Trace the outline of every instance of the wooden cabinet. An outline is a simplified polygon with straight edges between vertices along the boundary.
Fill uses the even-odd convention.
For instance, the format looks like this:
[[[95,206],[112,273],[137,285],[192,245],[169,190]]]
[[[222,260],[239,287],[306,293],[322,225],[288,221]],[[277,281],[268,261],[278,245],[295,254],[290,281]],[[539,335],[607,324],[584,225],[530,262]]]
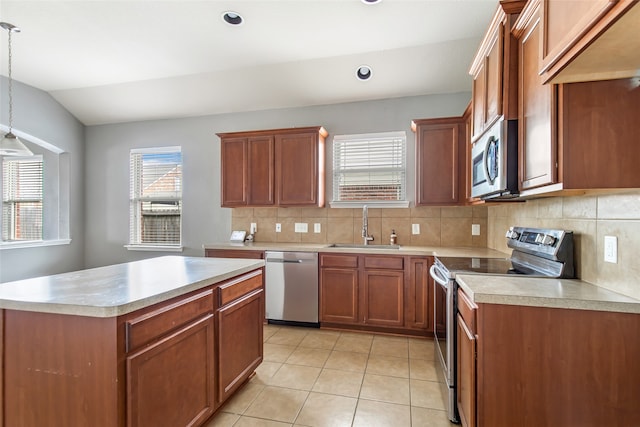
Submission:
[[[472,131],[471,140],[476,141],[502,115],[507,119],[517,119],[517,42],[511,33],[512,26],[518,14],[524,5],[525,1],[514,1],[512,2],[500,2],[483,40],[474,59],[469,73],[473,76],[472,95]]]
[[[387,255],[355,254],[319,253],[320,265],[320,302],[319,313],[322,326],[424,336],[433,336],[433,313],[432,280],[429,275],[429,267],[433,261],[433,257],[414,257]]]
[[[127,427],[161,426],[189,426],[202,424],[213,412],[215,407],[214,346],[214,327],[213,314],[210,313],[182,327],[153,344],[127,356],[126,360],[127,406]],[[179,401],[179,410],[175,409]]]
[[[467,151],[466,138],[466,123],[464,117],[425,119],[412,121],[412,128],[416,134],[416,206],[436,205],[443,206],[460,205],[466,203],[467,178],[469,173],[466,169],[466,155]]]
[[[585,0],[579,1],[557,0],[541,0],[542,60],[539,68],[544,82],[562,83],[626,78],[637,76],[637,71],[640,67],[640,38],[636,35],[640,24],[640,6],[637,0]]]
[[[462,427],[520,426],[575,426],[594,427],[606,425],[626,426],[635,424],[640,415],[640,407],[634,404],[640,385],[640,368],[633,362],[640,354],[640,342],[636,339],[640,326],[640,315],[628,313],[481,303],[475,304],[460,287],[458,295],[457,336],[457,403]]]
[[[520,68],[519,73],[520,90],[519,127],[519,176],[521,196],[525,197],[540,194],[581,192],[587,190],[626,188],[636,188],[640,186],[640,176],[632,159],[640,157],[640,147],[635,136],[640,130],[640,124],[637,119],[640,108],[640,92],[634,79],[625,79],[556,85],[544,84],[539,72],[541,47],[543,43],[541,7],[540,1],[535,0],[527,4],[516,24],[515,33],[519,39]]]
[[[393,327],[404,327],[404,297],[405,293],[404,284],[404,257],[376,256],[364,255],[364,269],[361,274],[363,279],[360,293],[362,299],[361,314],[363,323],[367,325]]]
[[[320,322],[342,324],[355,324],[359,322],[359,256],[354,254],[341,255],[335,254],[320,254],[319,258],[320,272],[319,284],[320,302],[319,312]]]
[[[253,206],[324,206],[324,175],[325,139],[328,133],[321,127],[303,128],[267,130],[216,134],[221,138],[221,206],[226,207]]]
[[[432,336],[434,331],[433,322],[434,322],[433,279],[428,272],[433,262],[433,257],[409,257],[409,276],[408,293],[406,299],[407,306],[405,324],[407,328],[415,329],[423,331]]]
[[[477,375],[476,358],[476,327],[475,318],[477,306],[469,301],[465,296],[464,292],[458,290],[458,297],[457,332],[457,407],[461,423],[463,427],[476,427],[476,379]]]
[[[217,343],[219,362],[217,366],[218,388],[218,400],[221,404],[236,390],[244,383],[263,360],[264,290],[261,273],[251,276],[245,276],[241,279],[229,281],[220,287],[220,308],[217,314],[218,318],[218,326]]]

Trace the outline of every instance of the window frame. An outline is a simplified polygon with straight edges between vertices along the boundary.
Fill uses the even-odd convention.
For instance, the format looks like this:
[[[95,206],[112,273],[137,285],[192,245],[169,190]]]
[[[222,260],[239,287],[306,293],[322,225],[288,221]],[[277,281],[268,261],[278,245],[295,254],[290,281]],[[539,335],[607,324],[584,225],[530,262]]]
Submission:
[[[25,248],[67,245],[71,243],[70,228],[70,160],[69,153],[58,147],[44,140],[17,129],[13,127],[12,132],[26,144],[35,155],[41,155],[43,159],[43,233],[42,240],[2,241],[0,235],[0,251]],[[0,132],[6,133],[10,129],[5,125],[0,123]],[[2,187],[2,178],[0,170],[0,187]]]
[[[2,182],[0,186],[2,190],[2,235],[1,239],[2,243],[10,244],[15,243],[33,243],[43,241],[44,234],[43,230],[45,222],[44,217],[44,161],[43,156],[39,154],[29,156],[21,156],[17,157],[3,156],[1,160]],[[16,214],[16,207],[23,203],[27,204],[32,203],[39,204],[38,220],[34,227],[39,227],[39,234],[38,238],[28,238],[24,239],[16,238],[17,224],[19,214]],[[28,163],[37,164],[35,173],[38,175],[38,179],[20,180],[19,175],[20,163]],[[7,167],[12,168],[6,163],[13,163],[17,164],[13,168],[19,183],[14,183],[13,187],[14,191],[5,189],[5,173],[12,173],[6,171]],[[28,183],[33,189],[30,192],[34,197],[25,199],[18,194],[22,192],[18,188]],[[9,238],[5,240],[5,221],[11,220],[11,226],[8,226],[7,234]],[[5,206],[6,204],[13,207],[9,210],[13,213],[5,217]],[[11,192],[11,196],[5,200],[5,190]],[[32,177],[32,172],[27,175]],[[35,184],[39,188],[33,188]],[[33,193],[34,190],[40,194]]]
[[[181,252],[183,249],[183,218],[184,214],[183,209],[183,155],[181,146],[171,146],[167,147],[135,148],[130,150],[129,155],[129,165],[130,169],[129,180],[129,230],[128,243],[124,246],[129,250]],[[142,189],[139,184],[140,176],[134,176],[134,156],[152,155],[154,154],[180,154],[180,160],[178,164],[180,168],[180,188],[178,196],[174,196],[166,195],[161,197],[145,196],[141,194]],[[179,243],[164,244],[159,242],[143,242],[141,237],[142,231],[142,224],[139,220],[141,216],[141,203],[158,201],[178,203],[179,209]]]
[[[408,143],[405,131],[396,131],[392,132],[385,132],[361,134],[335,135],[332,142],[332,200],[329,205],[333,208],[358,208],[366,205],[370,207],[385,208],[405,208],[409,206],[410,202],[408,195],[408,183],[407,176],[409,171],[407,163]],[[396,168],[386,166],[382,168],[401,175],[400,183],[400,187],[403,198],[399,200],[362,199],[354,200],[342,200],[336,199],[338,192],[337,185],[340,176],[345,174],[344,169],[337,168],[337,161],[336,157],[337,143],[341,145],[351,142],[362,142],[368,140],[372,142],[386,140],[401,139],[402,151],[401,166]],[[371,167],[372,172],[381,172],[379,167]]]

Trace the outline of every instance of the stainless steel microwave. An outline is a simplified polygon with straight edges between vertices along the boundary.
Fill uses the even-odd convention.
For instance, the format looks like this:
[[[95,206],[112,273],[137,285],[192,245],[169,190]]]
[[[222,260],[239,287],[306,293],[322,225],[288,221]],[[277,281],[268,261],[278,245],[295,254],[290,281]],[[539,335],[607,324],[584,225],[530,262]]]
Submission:
[[[518,167],[517,144],[517,120],[506,120],[500,118],[472,145],[471,178],[471,196],[484,199],[513,198],[518,196]]]

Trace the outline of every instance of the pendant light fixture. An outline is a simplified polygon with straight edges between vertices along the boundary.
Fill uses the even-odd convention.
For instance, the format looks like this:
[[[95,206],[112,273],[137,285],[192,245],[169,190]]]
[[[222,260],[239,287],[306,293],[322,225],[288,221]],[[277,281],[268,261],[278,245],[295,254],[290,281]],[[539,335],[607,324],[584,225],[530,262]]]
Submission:
[[[20,32],[19,28],[9,23],[4,22],[0,22],[0,27],[8,31],[8,86],[9,108],[9,131],[4,135],[0,141],[0,156],[30,156],[34,154],[12,133],[13,109],[12,73],[12,58],[11,41],[12,33]]]

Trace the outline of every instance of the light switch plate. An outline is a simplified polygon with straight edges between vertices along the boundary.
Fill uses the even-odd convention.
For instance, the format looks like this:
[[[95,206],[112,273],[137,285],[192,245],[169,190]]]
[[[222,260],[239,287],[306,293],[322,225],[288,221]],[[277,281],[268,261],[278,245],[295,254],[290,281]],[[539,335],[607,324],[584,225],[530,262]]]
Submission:
[[[276,226],[275,231],[278,233],[282,231],[281,223],[276,223]]]
[[[604,236],[604,261],[611,263],[617,263],[617,237],[613,236]]]
[[[419,235],[420,233],[420,224],[412,224],[412,234],[415,235]]]
[[[472,227],[471,232],[472,236],[479,236],[480,234],[480,224],[472,224]]]
[[[253,234],[257,232],[257,223],[253,222],[251,223],[250,224],[250,234]]]
[[[321,233],[321,223],[314,223],[314,233]]]
[[[298,233],[307,233],[308,231],[308,224],[306,223],[295,223],[294,227],[294,231]]]

